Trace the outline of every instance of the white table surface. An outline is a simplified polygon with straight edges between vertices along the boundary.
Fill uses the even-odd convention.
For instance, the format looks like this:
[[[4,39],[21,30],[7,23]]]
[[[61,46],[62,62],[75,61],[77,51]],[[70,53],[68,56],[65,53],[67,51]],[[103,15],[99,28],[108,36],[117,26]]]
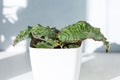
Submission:
[[[90,54],[84,55],[84,57],[82,59],[81,71],[80,76],[80,80],[120,80],[120,53],[112,53],[108,54],[102,53],[93,53],[95,54]],[[2,55],[5,54],[11,54],[9,53],[2,53],[4,52],[0,53],[0,56],[4,57],[4,59],[0,57],[0,80],[33,80],[32,73],[30,65],[29,59],[28,56],[27,58],[28,54],[20,54],[12,56],[6,58]]]

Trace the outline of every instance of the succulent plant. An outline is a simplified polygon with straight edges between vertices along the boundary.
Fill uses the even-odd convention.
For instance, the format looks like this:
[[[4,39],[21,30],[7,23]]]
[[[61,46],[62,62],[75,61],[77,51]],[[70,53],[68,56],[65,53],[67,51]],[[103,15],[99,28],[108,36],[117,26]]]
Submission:
[[[109,43],[102,33],[101,34],[100,28],[96,28],[92,26],[88,23],[85,21],[79,21],[75,23],[67,26],[60,30],[57,29],[53,27],[52,28],[48,26],[43,26],[39,24],[38,24],[34,26],[28,26],[28,28],[20,32],[16,37],[16,39],[15,39],[13,44],[14,46],[21,41],[29,38],[31,39],[30,43],[30,47],[39,48],[75,48],[80,47],[82,42],[87,39],[92,39],[96,41],[102,41],[103,43],[106,47],[106,52],[108,52],[110,47]]]

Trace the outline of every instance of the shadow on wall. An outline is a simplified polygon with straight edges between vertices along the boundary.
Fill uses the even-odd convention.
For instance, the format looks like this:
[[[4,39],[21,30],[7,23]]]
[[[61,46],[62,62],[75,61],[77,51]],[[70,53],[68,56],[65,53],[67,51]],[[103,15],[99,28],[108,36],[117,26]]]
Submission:
[[[13,38],[18,32],[24,28],[23,24],[24,26],[25,24],[21,21],[20,21],[21,19],[19,15],[20,13],[22,16],[22,10],[23,12],[25,7],[21,5],[16,6],[17,3],[18,5],[17,1],[17,0],[16,1],[16,5],[14,1],[14,3],[11,3],[15,0],[10,0],[12,1],[10,4],[9,0],[7,3],[7,0],[1,0],[0,5],[3,5],[1,6],[0,7],[0,51],[4,51],[5,50],[12,44]],[[19,0],[18,1],[20,2]]]
[[[111,43],[110,45],[110,49],[109,53],[120,53],[120,45],[115,43]],[[95,53],[104,53],[105,51],[105,46],[102,46],[98,48],[95,50]]]
[[[16,1],[17,2],[11,2],[16,0],[14,0],[11,0],[10,3],[8,5],[9,0],[5,0],[1,0],[0,5],[0,37],[3,39],[0,39],[0,50],[5,50],[12,44],[12,40],[14,39],[11,39],[12,37],[17,35],[19,31],[24,29],[25,28],[29,25],[34,25],[39,23],[43,25],[48,25],[53,26],[59,28],[61,28],[69,24],[71,24],[79,20],[85,20],[86,16],[86,0],[74,0],[76,1],[70,0],[34,0],[36,1],[30,0],[17,0]],[[15,11],[11,10],[13,9],[17,10]],[[16,8],[16,4],[18,5]],[[22,3],[26,2],[25,3],[25,4]],[[13,13],[17,12],[16,13],[16,14]],[[4,2],[4,6],[3,4]],[[4,12],[5,11],[7,12]]]

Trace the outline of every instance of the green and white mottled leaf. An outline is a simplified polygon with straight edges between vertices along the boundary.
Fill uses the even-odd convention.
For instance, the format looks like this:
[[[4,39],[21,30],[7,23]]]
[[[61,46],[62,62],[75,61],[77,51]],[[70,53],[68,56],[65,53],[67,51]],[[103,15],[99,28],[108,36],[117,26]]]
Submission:
[[[14,41],[13,46],[14,46],[21,41],[26,39],[30,37],[31,36],[33,36],[30,38],[40,39],[49,38],[53,38],[54,39],[56,35],[55,28],[53,29],[49,28],[51,27],[46,27],[42,26],[39,24],[37,25],[33,26],[35,27],[30,27],[30,26],[26,29],[22,31],[17,35],[15,40]],[[31,34],[32,34],[33,35],[31,35]]]
[[[102,41],[106,46],[106,51],[108,51],[109,47],[109,42],[106,41],[106,39],[102,33],[101,33],[99,28],[96,28],[87,23],[88,22],[82,21],[80,21],[74,24],[70,25],[69,25],[66,27],[62,29],[62,30],[58,35],[58,39],[62,42],[67,42],[68,43],[73,42],[73,43],[78,41],[82,41],[86,39],[92,39],[96,41]]]
[[[39,25],[34,26],[31,31],[32,36],[37,39],[41,39],[42,37],[45,38],[45,37],[50,38],[55,38],[56,34],[55,31],[48,26],[46,27],[44,27],[38,24]]]
[[[14,46],[21,41],[26,39],[30,37],[30,34],[32,27],[28,26],[28,28],[22,31],[19,31],[21,32],[17,35],[15,40],[14,41],[13,46]]]

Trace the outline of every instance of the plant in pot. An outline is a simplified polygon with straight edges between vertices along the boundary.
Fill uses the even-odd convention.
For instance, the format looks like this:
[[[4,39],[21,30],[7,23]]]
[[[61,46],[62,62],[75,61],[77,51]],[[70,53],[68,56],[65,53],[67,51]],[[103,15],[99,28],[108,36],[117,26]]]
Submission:
[[[30,44],[29,51],[30,49],[30,56],[32,69],[33,75],[34,80],[79,80],[80,65],[81,58],[81,54],[80,50],[81,44],[84,40],[88,39],[92,39],[96,41],[100,41],[103,42],[104,45],[106,45],[106,52],[110,51],[109,50],[109,43],[101,32],[100,29],[101,28],[96,28],[92,26],[88,23],[84,21],[79,21],[75,23],[67,26],[60,30],[57,29],[53,27],[45,26],[38,24],[34,26],[28,26],[28,28],[20,32],[16,37],[13,44],[14,46],[21,41],[29,38],[31,39]]]

